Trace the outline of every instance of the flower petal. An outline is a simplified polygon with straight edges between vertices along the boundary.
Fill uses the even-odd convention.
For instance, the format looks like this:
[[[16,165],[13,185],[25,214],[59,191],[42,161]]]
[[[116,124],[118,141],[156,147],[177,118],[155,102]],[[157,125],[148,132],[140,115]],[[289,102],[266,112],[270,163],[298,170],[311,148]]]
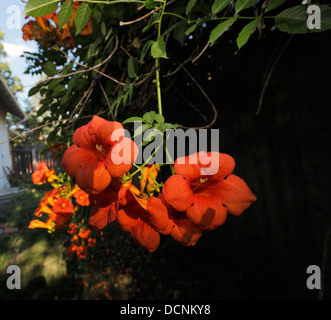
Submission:
[[[71,199],[64,199],[60,198],[54,203],[53,207],[53,211],[57,214],[73,214],[74,210],[74,207],[70,200]]]
[[[89,134],[88,129],[88,125],[85,125],[81,127],[77,128],[73,135],[73,143],[81,148],[84,148],[92,150],[96,150],[96,141],[95,137]]]
[[[67,149],[64,154],[61,161],[61,164],[64,168],[68,175],[72,177],[76,176],[77,173],[80,168],[85,165],[96,161],[96,158],[86,149],[77,147],[76,145],[73,145]]]
[[[136,224],[134,226],[131,231],[131,234],[135,242],[139,244],[145,248],[150,252],[154,252],[158,247],[160,242],[160,236],[158,232],[156,231],[149,225],[143,221],[142,220],[138,220]]]
[[[98,162],[94,160],[94,162],[90,162],[79,168],[76,175],[76,181],[78,186],[86,192],[90,194],[96,194],[100,193],[105,190],[111,181],[111,177],[107,170],[102,162]]]
[[[101,230],[110,223],[116,220],[116,203],[112,203],[108,206],[102,208],[92,207],[92,214],[89,219],[89,223],[91,227],[99,231]]]
[[[201,175],[200,168],[198,161],[198,154],[196,153],[191,155],[184,157],[177,158],[174,164],[174,170],[176,174],[181,176],[185,178],[188,182],[192,183],[199,180]]]
[[[244,180],[237,176],[232,174],[219,184],[219,190],[218,190],[220,198],[222,202],[227,208],[229,212],[234,215],[239,215],[250,206],[253,202],[257,200],[255,196]]]
[[[221,201],[214,197],[207,196],[201,195],[194,195],[194,201],[192,207],[189,208],[186,213],[188,218],[195,226],[201,230],[212,230],[218,227],[224,223],[227,216],[227,212],[226,208],[222,205]]]
[[[224,178],[232,173],[235,167],[235,161],[230,155],[222,153],[214,152],[199,152],[199,164],[201,168],[201,174],[202,176],[214,181],[217,180],[223,180]]]
[[[93,116],[92,120],[88,123],[88,127],[87,129],[89,134],[95,136],[96,144],[102,145],[103,149],[110,149],[110,148],[114,142],[120,140],[120,138],[124,137],[124,129],[121,123],[114,121],[108,121],[98,116]]]
[[[118,142],[114,143],[104,162],[109,172],[112,177],[119,177],[131,169],[132,165],[136,159],[138,155],[139,150],[135,142],[128,138],[124,137],[119,140]]]
[[[187,218],[182,218],[184,219],[174,219],[174,227],[171,232],[170,234],[174,240],[186,246],[194,246],[197,242],[198,240],[201,236],[201,231],[192,224]]]
[[[162,191],[165,201],[171,205],[175,209],[182,212],[186,211],[192,204],[193,200],[193,193],[188,182],[182,176],[174,175],[167,179],[163,187]]]
[[[119,180],[120,179],[113,178],[108,186],[105,190],[100,193],[96,194],[90,194],[89,196],[89,200],[92,206],[98,207],[100,208],[109,206],[110,204],[118,199],[118,193],[122,184]]]
[[[174,168],[176,174],[184,177],[188,181],[192,184],[197,184],[201,178],[208,178],[212,180],[221,180],[225,177],[229,175],[233,172],[235,166],[235,162],[233,158],[229,155],[223,153],[213,152],[208,152],[200,151],[202,152],[195,153],[185,157],[179,158],[175,161]]]
[[[119,211],[118,209],[116,221],[122,230],[126,232],[131,232],[132,229],[136,223],[138,218],[129,216],[124,209],[120,209]]]
[[[169,223],[169,219],[168,212],[166,206],[162,203],[161,199],[154,197],[150,197],[148,200],[147,205],[147,209],[148,213],[145,220],[148,223],[157,231],[163,231],[167,229]]]

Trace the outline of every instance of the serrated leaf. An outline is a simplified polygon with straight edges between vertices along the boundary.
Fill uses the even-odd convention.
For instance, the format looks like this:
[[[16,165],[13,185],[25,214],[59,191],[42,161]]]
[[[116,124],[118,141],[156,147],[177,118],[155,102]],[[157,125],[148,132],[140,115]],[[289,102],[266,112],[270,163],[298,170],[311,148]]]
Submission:
[[[152,42],[151,51],[153,58],[168,58],[166,53],[165,42],[163,36],[159,36],[156,42]]]
[[[176,129],[175,130],[181,125],[177,124],[166,123],[162,124],[164,125],[164,131],[172,129]]]
[[[25,9],[23,13],[24,15],[31,16],[35,17],[44,16],[53,12],[57,9],[59,1],[60,0],[29,0],[25,7]]]
[[[150,128],[152,129],[148,129],[148,130],[145,134],[143,138],[143,146],[147,145],[146,144],[145,142],[151,142],[155,137],[156,136],[159,134],[160,134],[160,130],[159,130],[155,128]]]
[[[149,40],[144,46],[141,52],[140,61],[140,63],[142,63],[145,57],[153,42],[152,40]]]
[[[68,22],[71,17],[73,13],[74,7],[73,2],[65,1],[61,6],[60,11],[58,15],[59,30]]]
[[[77,10],[75,16],[75,20],[74,20],[76,28],[76,35],[78,35],[87,24],[91,16],[92,12],[92,10],[88,3],[85,2],[85,3],[80,4],[80,5]]]
[[[157,12],[155,12],[151,17],[147,25],[143,28],[142,32],[145,32],[149,30],[154,24],[159,22],[160,20],[160,14]]]
[[[256,4],[257,0],[237,0],[235,4],[235,10],[236,14],[237,14],[241,11],[250,7]]]
[[[237,40],[238,50],[245,44],[246,44],[250,37],[255,31],[260,21],[260,18],[257,18],[246,25],[241,31],[238,36]]]
[[[189,0],[188,4],[187,5],[185,10],[185,14],[188,16],[195,5],[197,1],[198,0]]]
[[[237,20],[237,17],[232,17],[232,18],[222,22],[215,27],[211,32],[209,39],[209,41],[210,41],[212,45],[223,33],[227,31],[232,24]]]
[[[215,0],[212,6],[212,15],[215,15],[221,11],[227,6],[230,4],[231,0]]]
[[[150,128],[151,128],[151,125],[149,124],[143,124],[141,125],[135,130],[133,135],[132,138],[136,138],[135,137],[140,135]]]
[[[321,22],[320,29],[308,29],[307,24],[307,14],[305,6],[298,5],[287,9],[277,15],[275,18],[276,27],[281,31],[291,34],[302,34],[309,33],[320,32],[331,29],[331,7],[328,5],[318,5],[321,14],[320,21]]]
[[[280,6],[286,2],[286,0],[269,0],[265,11],[266,13],[270,11],[275,9]]]
[[[151,111],[146,113],[143,115],[143,120],[148,123],[152,124],[156,116],[156,112],[155,111]]]
[[[135,116],[133,117],[131,117],[123,121],[122,124],[132,123],[135,122],[139,122],[137,121],[142,122],[143,120],[143,118]]]
[[[55,65],[51,62],[49,61],[47,62],[46,62],[43,69],[46,75],[50,77],[55,76],[53,75],[57,74],[57,70]]]
[[[164,115],[158,114],[157,113],[154,120],[160,124],[164,123],[165,120],[163,116]]]
[[[153,0],[146,0],[145,3],[145,5],[146,9],[150,9],[149,10],[153,9],[157,6],[157,2],[156,4]]]

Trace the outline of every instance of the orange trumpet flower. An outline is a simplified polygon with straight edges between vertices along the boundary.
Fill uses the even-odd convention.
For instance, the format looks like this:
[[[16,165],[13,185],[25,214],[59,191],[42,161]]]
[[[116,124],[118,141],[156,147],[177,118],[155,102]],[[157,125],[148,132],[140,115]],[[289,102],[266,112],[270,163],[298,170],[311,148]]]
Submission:
[[[245,182],[245,181],[232,173],[235,166],[235,162],[231,156],[215,152],[207,153],[201,152],[192,156],[196,158],[196,163],[192,164],[189,163],[189,156],[184,159],[178,159],[175,161],[174,168],[176,175],[170,177],[165,183],[162,192],[165,201],[175,210],[179,212],[185,212],[188,219],[200,230],[212,230],[224,223],[228,212],[234,215],[239,215],[251,205],[256,200],[255,196]],[[207,159],[216,160],[209,163],[217,163],[217,168],[206,167]]]
[[[105,190],[113,178],[117,178],[129,171],[138,154],[138,147],[131,139],[124,137],[124,128],[119,122],[113,121],[108,121],[95,115],[88,124],[77,129],[73,136],[74,145],[65,151],[61,163],[65,170],[71,177],[75,177],[79,187],[89,194],[98,194]]]
[[[160,199],[153,197],[146,199],[142,198],[138,188],[130,183],[126,183],[120,191],[120,196],[117,217],[116,221],[123,230],[130,233],[135,242],[142,246],[151,252],[155,251],[158,247],[160,242],[160,237],[159,232],[164,231],[168,228],[169,221],[167,209]]]

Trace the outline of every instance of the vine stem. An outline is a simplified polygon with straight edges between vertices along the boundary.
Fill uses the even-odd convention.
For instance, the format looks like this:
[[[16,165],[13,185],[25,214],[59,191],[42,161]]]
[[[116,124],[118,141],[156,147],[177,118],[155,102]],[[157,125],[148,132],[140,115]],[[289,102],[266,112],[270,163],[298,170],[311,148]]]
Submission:
[[[161,92],[160,75],[160,58],[155,58],[156,76],[157,97],[158,101],[158,111],[161,116],[162,114],[162,96]],[[164,14],[165,8],[167,3],[166,2],[168,1],[165,0],[160,14],[160,18],[158,28],[158,39],[161,35],[161,30],[162,18]]]
[[[154,156],[158,150],[159,150],[161,146],[158,146],[153,152],[147,160],[140,166],[137,165],[133,163],[133,165],[138,169],[133,172],[134,173],[129,173],[127,177],[126,175],[126,179],[124,179],[125,182],[129,180],[138,173],[141,172],[142,172],[142,170]]]
[[[162,114],[162,98],[160,80],[160,59],[156,57],[155,61],[156,71],[156,85],[157,89],[158,107],[158,111],[161,116]],[[165,8],[167,4],[167,0],[165,0],[163,4],[162,11],[161,11],[159,23],[158,28],[158,39],[161,35],[161,28],[162,18],[165,13]],[[166,146],[167,145],[164,145],[164,149],[171,162],[173,162],[173,161]],[[172,175],[174,175],[174,169],[173,164],[170,164]]]
[[[161,93],[160,76],[160,63],[159,58],[157,58],[155,59],[156,75],[156,83],[157,91],[158,107],[158,111],[161,116],[162,114],[162,97]]]

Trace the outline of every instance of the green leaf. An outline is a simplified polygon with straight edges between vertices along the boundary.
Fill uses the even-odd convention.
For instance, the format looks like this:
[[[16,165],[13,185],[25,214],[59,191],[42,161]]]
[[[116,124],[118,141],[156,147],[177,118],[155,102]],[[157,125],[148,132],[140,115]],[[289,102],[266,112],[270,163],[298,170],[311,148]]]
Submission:
[[[159,130],[155,128],[153,128],[149,129],[146,133],[143,138],[143,143],[142,145],[144,146],[148,144],[145,142],[151,142],[155,137],[156,136],[159,134],[160,134],[160,130]]]
[[[44,105],[40,108],[39,108],[37,112],[37,116],[40,116],[49,109],[49,104],[46,104]]]
[[[101,28],[100,29],[103,36],[107,35],[106,34],[106,25],[104,21],[102,21],[101,24]]]
[[[146,0],[145,3],[145,5],[146,9],[150,9],[149,10],[153,9],[157,6],[157,2],[156,4],[153,0]]]
[[[63,78],[55,78],[57,79],[52,79],[52,80],[48,82],[47,89],[48,90],[52,90],[57,86],[63,81]]]
[[[163,116],[164,115],[158,114],[156,114],[155,119],[156,122],[160,124],[163,124],[165,120]]]
[[[144,133],[144,132],[150,128],[151,128],[151,125],[149,124],[143,124],[141,125],[135,130],[133,135],[132,138],[136,138],[135,137],[140,135]]]
[[[186,25],[184,24],[182,24],[176,28],[173,33],[173,38],[178,41],[178,43],[182,46],[184,45],[185,39],[185,33]]]
[[[43,69],[46,75],[50,77],[55,76],[53,75],[57,74],[57,70],[55,65],[51,62],[49,61],[47,62],[46,62]]]
[[[164,58],[168,59],[166,52],[165,46],[165,42],[163,36],[159,36],[156,42],[152,42],[151,51],[153,58]]]
[[[215,0],[212,6],[212,15],[215,15],[221,11],[227,6],[230,4],[231,0]]]
[[[181,21],[171,24],[163,33],[164,36],[178,28],[184,25],[186,26],[187,25],[186,21],[181,20]]]
[[[331,29],[331,7],[328,5],[318,5],[320,11],[321,17],[320,21],[321,21],[320,29],[308,29],[307,24],[307,17],[306,6],[299,5],[287,9],[277,15],[275,18],[276,27],[281,31],[291,34],[303,34],[308,33],[321,32],[326,30]]]
[[[40,85],[39,87],[38,85],[30,89],[28,93],[28,97],[30,97],[36,94],[40,91]]]
[[[134,62],[132,58],[130,57],[128,60],[127,64],[128,68],[128,76],[131,78],[135,78],[137,77],[134,69]]]
[[[153,42],[152,40],[149,40],[144,46],[141,52],[140,59],[140,63],[143,63],[143,61],[147,53]]]
[[[243,28],[239,34],[237,39],[238,51],[239,51],[244,44],[246,44],[250,37],[255,31],[260,21],[260,18],[257,18],[249,23]]]
[[[156,112],[155,111],[151,111],[146,113],[143,115],[143,120],[148,123],[152,124],[156,116]]]
[[[266,13],[270,11],[275,9],[280,6],[286,2],[286,0],[269,0],[269,2],[268,3],[265,11]]]
[[[186,7],[185,14],[188,16],[195,5],[197,1],[198,0],[189,0],[189,1]]]
[[[209,41],[210,41],[212,45],[223,33],[227,31],[232,24],[237,20],[237,17],[232,17],[232,18],[222,22],[215,27],[211,32],[209,39]]]
[[[189,35],[191,33],[197,28],[198,24],[196,23],[195,23],[191,26],[185,31],[185,35]]]
[[[62,95],[66,90],[65,86],[63,85],[58,85],[53,91],[51,95],[53,97],[58,97],[62,96]]]
[[[84,2],[86,3],[81,3],[76,12],[74,23],[75,21],[76,31],[76,35],[78,35],[86,25],[88,22],[91,16],[92,12],[92,10],[88,3]]]
[[[73,13],[74,7],[73,2],[65,1],[61,6],[60,12],[59,12],[58,16],[59,30],[68,22],[71,17]]]
[[[25,9],[23,13],[24,15],[31,16],[35,17],[44,16],[53,12],[57,9],[59,1],[60,0],[29,0],[25,7]]]
[[[143,28],[142,32],[145,32],[149,30],[154,24],[159,23],[160,19],[160,14],[156,12],[151,16],[151,17],[147,25]]]
[[[132,123],[136,121],[142,122],[143,120],[143,118],[135,116],[133,117],[131,117],[123,121],[122,124]]]
[[[256,4],[257,1],[255,0],[237,0],[235,4],[235,10],[236,14],[237,14],[241,11],[250,7]]]

